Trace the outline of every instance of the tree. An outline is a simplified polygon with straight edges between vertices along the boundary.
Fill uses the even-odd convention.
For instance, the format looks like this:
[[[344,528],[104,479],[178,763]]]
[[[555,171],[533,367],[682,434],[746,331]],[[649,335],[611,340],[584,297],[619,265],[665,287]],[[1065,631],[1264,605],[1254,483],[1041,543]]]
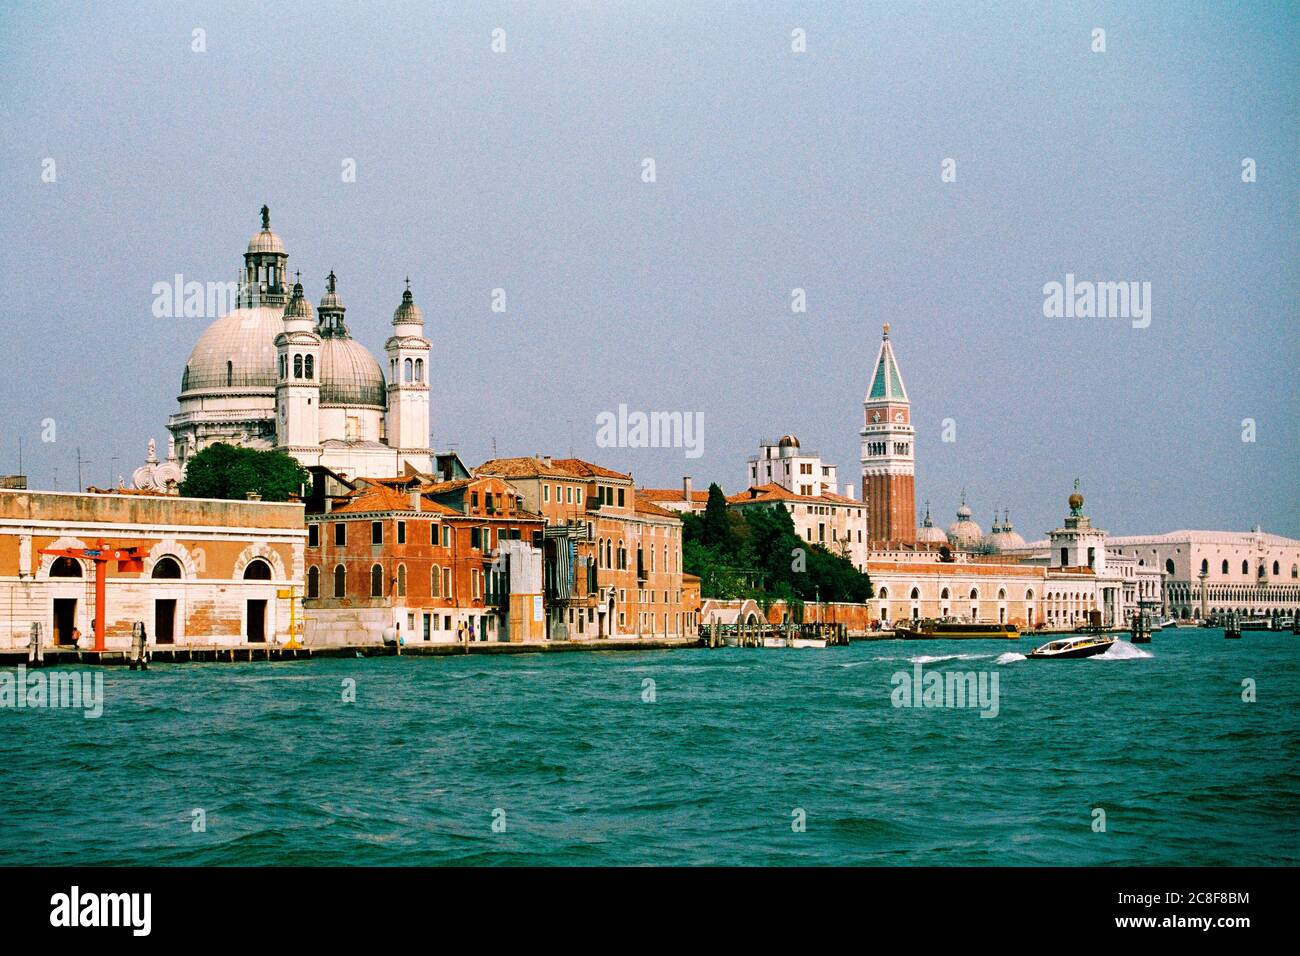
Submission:
[[[264,501],[286,501],[292,495],[298,495],[309,480],[308,472],[293,458],[279,450],[261,450],[239,447],[224,443],[215,443],[202,450],[188,462],[185,478],[180,487],[180,495],[188,497],[244,500],[250,491],[259,493]]]
[[[735,549],[735,539],[724,494],[717,483],[710,483],[708,497],[701,528],[701,543],[725,556],[733,556]]]

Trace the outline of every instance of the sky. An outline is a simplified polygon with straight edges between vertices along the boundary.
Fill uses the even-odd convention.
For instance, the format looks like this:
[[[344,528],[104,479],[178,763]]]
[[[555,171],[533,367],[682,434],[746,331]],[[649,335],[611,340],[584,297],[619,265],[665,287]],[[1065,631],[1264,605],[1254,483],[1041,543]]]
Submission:
[[[918,520],[928,499],[936,524],[950,523],[963,491],[983,527],[1003,507],[1030,541],[1059,525],[1076,477],[1094,522],[1115,534],[1253,527],[1300,538],[1296,213],[1300,11],[1295,4],[552,2],[543,3],[7,4],[0,11],[0,409],[0,474],[18,471],[18,439],[32,487],[75,490],[79,447],[85,484],[107,485],[142,463],[150,436],[163,448],[188,353],[210,318],[155,318],[153,285],[179,274],[198,282],[233,280],[264,202],[313,303],[334,269],[353,335],[379,356],[408,274],[433,345],[432,442],[476,465],[493,455],[572,454],[633,474],[639,485],[679,486],[683,474],[739,492],[760,439],[793,433],[860,489],[858,429],[885,321],[914,407]],[[702,416],[702,455],[679,448],[598,448],[597,418],[620,407]],[[1124,317],[1045,316],[1045,284],[1076,281],[1150,283],[1149,326]],[[493,289],[505,290],[505,312],[493,311]]]

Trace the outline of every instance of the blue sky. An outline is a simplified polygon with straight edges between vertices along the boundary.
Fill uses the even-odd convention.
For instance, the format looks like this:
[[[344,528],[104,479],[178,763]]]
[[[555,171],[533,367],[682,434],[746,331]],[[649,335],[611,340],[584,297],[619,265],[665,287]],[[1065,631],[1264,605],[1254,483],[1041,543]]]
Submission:
[[[313,302],[334,268],[354,335],[379,355],[408,273],[434,346],[433,439],[476,464],[493,454],[577,453],[657,485],[716,480],[735,492],[759,439],[792,431],[858,485],[858,427],[882,322],[889,322],[917,423],[917,494],[946,525],[964,487],[981,525],[1004,506],[1028,539],[1059,523],[1073,478],[1082,478],[1091,516],[1114,533],[1253,526],[1300,537],[1300,427],[1297,423],[1297,7],[1284,4],[555,3],[10,5],[0,12],[0,281],[3,285],[0,472],[16,471],[18,435],[34,486],[74,488],[78,445],[96,485],[138,465],[151,435],[164,444],[185,360],[207,320],[154,318],[151,286],[178,273],[201,281],[233,279],[264,201]],[[619,407],[704,413],[704,456],[689,461],[680,449],[598,449],[595,417]],[[1043,285],[1065,278],[1152,283],[1152,323],[1043,317]],[[491,311],[492,289],[506,289],[507,313]],[[791,52],[791,30],[806,30],[807,52]],[[793,288],[806,290],[807,312],[791,313]],[[1256,161],[1257,182],[1241,182],[1244,157]],[[643,158],[655,159],[657,182],[641,181]],[[342,160],[356,160],[357,182],[342,182]],[[206,53],[190,50],[195,27],[206,31]],[[943,419],[955,420],[956,442],[940,441]],[[940,180],[944,159],[956,160],[956,182]],[[56,421],[57,441],[42,442],[43,420]],[[1096,27],[1106,30],[1106,52],[1091,51]],[[505,30],[506,53],[490,49],[495,28]],[[1243,419],[1255,421],[1256,441],[1242,442]],[[58,180],[41,181],[49,157]]]

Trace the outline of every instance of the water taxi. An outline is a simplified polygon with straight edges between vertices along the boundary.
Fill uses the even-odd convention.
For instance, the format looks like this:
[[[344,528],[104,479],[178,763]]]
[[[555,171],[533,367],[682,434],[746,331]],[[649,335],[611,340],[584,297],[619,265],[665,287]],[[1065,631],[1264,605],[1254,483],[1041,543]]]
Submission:
[[[1060,658],[1067,659],[1091,657],[1106,652],[1116,641],[1115,637],[1087,636],[1050,641],[1027,654],[1027,659],[1051,659]]]
[[[1017,625],[1002,623],[968,623],[949,621],[911,621],[895,625],[895,637],[907,639],[1017,639],[1021,636]]]

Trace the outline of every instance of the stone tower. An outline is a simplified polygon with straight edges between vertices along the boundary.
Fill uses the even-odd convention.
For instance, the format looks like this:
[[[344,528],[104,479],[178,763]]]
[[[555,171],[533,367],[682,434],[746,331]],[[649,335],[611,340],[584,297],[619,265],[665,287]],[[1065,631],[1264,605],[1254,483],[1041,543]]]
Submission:
[[[864,403],[864,424],[861,431],[862,499],[867,504],[868,534],[872,541],[915,542],[916,524],[914,494],[914,429],[911,422],[910,404],[889,338],[890,326],[884,324],[881,344],[870,385]]]
[[[421,471],[430,471],[432,467],[432,454],[429,444],[430,398],[429,383],[431,343],[424,335],[422,312],[414,302],[408,281],[401,302],[395,311],[392,321],[392,334],[384,346],[389,360],[389,376],[387,388],[387,416],[386,431],[390,445],[399,449],[404,459]]]
[[[284,312],[284,330],[275,340],[278,362],[276,396],[276,446],[291,452],[316,446],[319,440],[320,372],[321,338],[314,330],[314,319],[311,304],[305,299],[301,282],[296,282]]]

